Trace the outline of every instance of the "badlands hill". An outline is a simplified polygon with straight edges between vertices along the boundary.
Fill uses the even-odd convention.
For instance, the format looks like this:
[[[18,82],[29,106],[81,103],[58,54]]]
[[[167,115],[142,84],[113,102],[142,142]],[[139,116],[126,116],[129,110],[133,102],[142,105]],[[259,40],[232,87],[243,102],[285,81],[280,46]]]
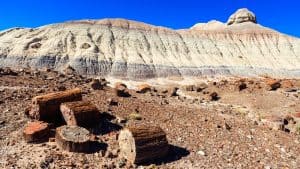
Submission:
[[[300,40],[259,25],[254,14],[246,9],[240,9],[229,18],[227,23],[213,21],[206,23],[199,23],[188,29],[176,30],[151,25],[139,22],[120,19],[86,20],[74,21],[48,25],[37,28],[14,28],[0,32],[0,67],[29,67],[36,68],[49,67],[60,71],[70,66],[80,73],[86,75],[95,75],[117,77],[133,79],[178,76],[183,77],[193,76],[222,75],[255,76],[266,75],[286,77],[300,77]]]

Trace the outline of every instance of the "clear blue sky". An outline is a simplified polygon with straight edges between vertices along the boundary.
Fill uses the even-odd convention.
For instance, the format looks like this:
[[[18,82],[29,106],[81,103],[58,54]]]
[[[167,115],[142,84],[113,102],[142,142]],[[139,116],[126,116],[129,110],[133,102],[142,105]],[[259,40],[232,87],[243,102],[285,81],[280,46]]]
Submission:
[[[36,27],[51,23],[63,22],[67,20],[86,19],[117,18],[125,18],[144,22],[156,25],[164,26],[176,29],[183,28],[187,28],[199,22],[205,22],[214,19],[225,22],[230,15],[239,8],[245,7],[253,11],[257,16],[259,23],[265,26],[273,28],[284,33],[300,37],[300,0],[103,0],[16,0],[2,0],[0,6],[0,30],[6,29],[12,27]]]

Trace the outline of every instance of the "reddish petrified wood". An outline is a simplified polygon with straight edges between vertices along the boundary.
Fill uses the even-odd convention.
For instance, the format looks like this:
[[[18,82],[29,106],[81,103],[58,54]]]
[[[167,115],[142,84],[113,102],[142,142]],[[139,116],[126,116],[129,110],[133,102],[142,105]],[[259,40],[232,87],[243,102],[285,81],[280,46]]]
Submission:
[[[159,127],[155,126],[141,125],[133,126],[124,129],[120,132],[119,137],[120,154],[130,162],[135,164],[150,162],[154,160],[162,158],[168,153],[169,147],[165,132]]]
[[[65,122],[66,120],[67,125],[73,125],[84,126],[84,127],[88,126],[92,126],[96,124],[100,121],[100,113],[95,105],[88,101],[75,101],[77,102],[72,102],[62,103],[60,107],[60,109],[64,118]]]
[[[39,142],[45,140],[49,137],[50,131],[48,123],[47,123],[40,121],[34,121],[36,122],[31,122],[27,124],[23,132],[23,135],[26,142]]]
[[[40,120],[48,122],[54,122],[61,121],[60,104],[65,102],[78,101],[82,100],[82,98],[81,89],[77,88],[75,88],[75,89],[52,93],[34,97],[32,100],[31,109],[29,113],[29,116],[34,119]]]

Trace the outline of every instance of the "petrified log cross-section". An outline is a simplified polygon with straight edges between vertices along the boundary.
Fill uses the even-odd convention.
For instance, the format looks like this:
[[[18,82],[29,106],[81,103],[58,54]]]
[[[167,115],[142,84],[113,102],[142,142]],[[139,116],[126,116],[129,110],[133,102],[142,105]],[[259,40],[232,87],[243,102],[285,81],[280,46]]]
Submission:
[[[64,150],[72,152],[90,152],[92,149],[92,143],[90,140],[90,133],[87,129],[77,126],[71,126],[65,125],[56,129],[56,132],[55,139],[60,148],[61,148]]]
[[[169,147],[165,132],[159,127],[155,126],[141,125],[133,126],[124,129],[120,132],[119,137],[120,154],[130,162],[138,164],[150,162],[154,160],[162,158],[168,153]]]
[[[100,113],[95,105],[88,101],[75,101],[77,102],[72,102],[62,103],[60,107],[60,109],[64,118],[65,122],[66,120],[67,125],[76,125],[85,127],[90,126],[92,126],[96,124],[100,121]]]
[[[26,142],[39,142],[44,140],[47,139],[50,133],[50,131],[48,123],[43,122],[39,121],[34,121],[36,122],[32,122],[28,123],[24,129],[23,134],[23,136]]]
[[[29,116],[32,118],[48,122],[56,122],[61,120],[60,108],[60,104],[66,102],[74,101],[78,101],[82,100],[82,96],[81,91],[79,88],[75,88],[75,89],[63,91],[64,92],[59,92],[51,93],[44,95],[34,97],[32,100],[31,111],[30,109]]]

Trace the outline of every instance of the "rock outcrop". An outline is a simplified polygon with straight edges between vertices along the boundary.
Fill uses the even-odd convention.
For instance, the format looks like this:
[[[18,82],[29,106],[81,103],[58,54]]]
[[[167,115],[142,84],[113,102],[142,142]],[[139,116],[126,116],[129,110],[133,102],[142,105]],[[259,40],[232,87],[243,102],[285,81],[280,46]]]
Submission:
[[[239,9],[238,11],[231,15],[227,23],[229,25],[233,24],[237,24],[245,22],[248,22],[257,23],[256,18],[256,16],[252,12],[245,8],[241,8],[243,9]]]
[[[183,77],[190,76],[223,75],[257,76],[262,75],[296,77],[300,77],[300,39],[288,36],[257,24],[255,15],[247,10],[241,9],[231,16],[227,24],[217,21],[213,21],[206,24],[197,24],[190,29],[174,30],[133,21],[118,19],[84,20],[48,25],[33,29],[27,28],[14,28],[0,32],[0,67],[31,67],[38,68],[47,67],[62,71],[70,67],[80,74],[118,77],[132,79],[178,76]]]

